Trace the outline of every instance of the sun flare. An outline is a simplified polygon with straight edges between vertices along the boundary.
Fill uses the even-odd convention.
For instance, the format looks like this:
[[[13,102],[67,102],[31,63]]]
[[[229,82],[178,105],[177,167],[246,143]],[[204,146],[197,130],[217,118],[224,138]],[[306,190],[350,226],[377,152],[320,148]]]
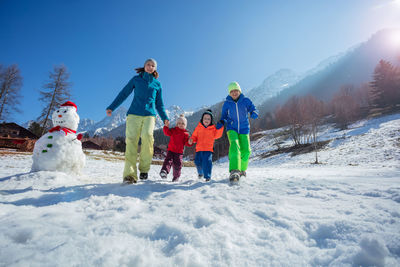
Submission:
[[[392,45],[396,47],[400,47],[400,31],[396,31],[394,32],[390,35],[389,40],[391,44]]]

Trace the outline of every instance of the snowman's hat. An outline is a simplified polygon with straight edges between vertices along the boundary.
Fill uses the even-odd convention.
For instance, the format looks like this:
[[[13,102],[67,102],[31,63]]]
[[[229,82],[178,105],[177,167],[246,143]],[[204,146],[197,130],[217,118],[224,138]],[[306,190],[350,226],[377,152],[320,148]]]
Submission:
[[[74,107],[76,110],[77,112],[77,105],[74,103],[70,101],[68,101],[61,105],[62,107],[69,106]]]

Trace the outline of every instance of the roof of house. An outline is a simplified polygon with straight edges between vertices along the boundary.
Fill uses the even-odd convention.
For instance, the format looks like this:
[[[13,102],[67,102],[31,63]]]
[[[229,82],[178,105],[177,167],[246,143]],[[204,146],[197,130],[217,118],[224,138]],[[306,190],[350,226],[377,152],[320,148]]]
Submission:
[[[84,148],[88,148],[101,150],[102,149],[101,146],[100,146],[97,144],[89,140],[82,142],[82,147]]]
[[[0,123],[0,135],[2,136],[7,135],[11,137],[27,138],[34,139],[38,139],[38,137],[30,131],[27,129],[15,123]]]

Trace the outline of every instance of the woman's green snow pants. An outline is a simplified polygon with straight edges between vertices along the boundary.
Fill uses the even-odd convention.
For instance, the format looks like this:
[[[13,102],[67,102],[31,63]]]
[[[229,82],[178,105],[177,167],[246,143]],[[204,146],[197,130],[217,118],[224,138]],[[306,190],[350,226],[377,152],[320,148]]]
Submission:
[[[236,131],[230,130],[227,133],[230,145],[229,150],[229,171],[236,170],[242,171],[246,171],[248,166],[249,158],[251,152],[249,134],[238,134]]]
[[[153,134],[155,123],[155,116],[140,116],[136,115],[128,114],[126,121],[126,141],[125,164],[123,175],[123,177],[129,176],[133,176],[136,181],[137,179],[137,168],[138,148],[139,138],[141,138],[141,144],[139,158],[139,171],[142,173],[148,173],[150,169],[151,164],[153,155],[153,150],[154,139]]]

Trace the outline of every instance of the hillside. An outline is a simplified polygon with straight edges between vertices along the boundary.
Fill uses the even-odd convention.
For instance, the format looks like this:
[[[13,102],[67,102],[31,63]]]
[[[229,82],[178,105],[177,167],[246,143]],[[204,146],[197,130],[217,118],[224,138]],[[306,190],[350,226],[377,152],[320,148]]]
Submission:
[[[309,94],[313,95],[319,99],[325,101],[330,100],[334,93],[338,91],[343,85],[353,85],[356,87],[363,83],[370,82],[375,68],[381,59],[397,64],[400,52],[399,48],[391,45],[388,41],[390,35],[400,30],[382,30],[373,35],[369,40],[353,48],[346,53],[339,56],[333,60],[323,68],[319,68],[309,72],[309,74],[295,84],[281,91],[279,95],[264,102],[260,108],[264,113],[273,110],[277,104],[282,104],[293,95],[302,96]]]
[[[269,76],[258,86],[244,93],[248,97],[253,100],[254,105],[258,106],[268,99],[274,97],[280,93],[284,89],[289,87],[298,82],[300,78],[294,71],[287,69],[281,69]]]

